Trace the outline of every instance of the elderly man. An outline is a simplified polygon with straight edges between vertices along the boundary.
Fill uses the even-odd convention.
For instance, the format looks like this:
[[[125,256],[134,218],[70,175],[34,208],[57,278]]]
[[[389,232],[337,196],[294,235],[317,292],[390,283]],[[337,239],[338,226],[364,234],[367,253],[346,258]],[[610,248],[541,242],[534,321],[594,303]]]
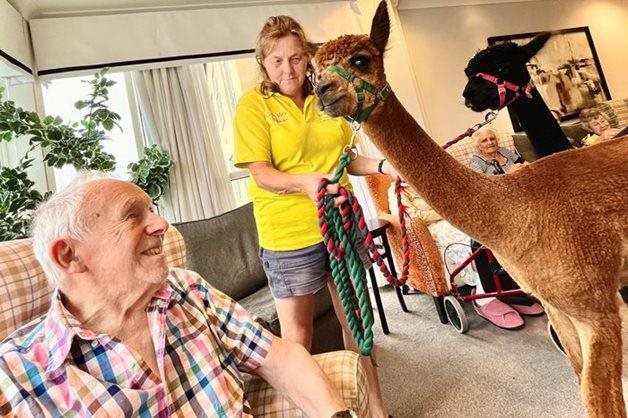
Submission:
[[[168,223],[153,211],[150,198],[134,184],[114,179],[99,179],[75,185],[55,195],[38,209],[33,230],[33,245],[36,256],[55,288],[52,306],[45,316],[12,334],[0,346],[0,414],[21,416],[218,416],[223,417],[250,416],[250,408],[244,395],[241,371],[249,372],[261,377],[286,394],[310,417],[346,416],[350,413],[324,373],[303,347],[274,336],[255,322],[240,305],[211,287],[195,273],[179,269],[168,269],[162,243]]]

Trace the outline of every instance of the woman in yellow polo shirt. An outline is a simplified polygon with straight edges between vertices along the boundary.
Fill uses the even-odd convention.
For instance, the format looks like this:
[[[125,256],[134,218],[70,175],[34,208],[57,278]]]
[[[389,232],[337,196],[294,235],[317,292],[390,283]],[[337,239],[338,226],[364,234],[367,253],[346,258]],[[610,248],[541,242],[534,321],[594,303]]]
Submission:
[[[314,293],[329,285],[339,319],[343,326],[346,348],[357,351],[346,323],[339,299],[328,271],[326,250],[319,231],[315,200],[319,180],[323,177],[331,178],[343,149],[350,142],[351,130],[346,121],[340,118],[331,118],[317,108],[316,99],[306,75],[312,68],[310,62],[314,49],[300,25],[287,15],[268,18],[260,33],[256,47],[256,56],[263,78],[261,84],[243,96],[237,106],[234,124],[235,136],[235,166],[248,168],[252,177],[249,182],[249,191],[252,198],[260,245],[260,255],[275,302],[283,337],[301,344],[309,350],[311,346],[313,329]],[[398,175],[387,161],[356,156],[348,168],[351,175],[364,175],[380,172],[394,176]],[[374,417],[387,416],[382,400],[377,374],[369,359],[365,359],[364,364],[369,384],[371,411]],[[337,193],[338,185],[329,185],[328,193]],[[340,180],[341,185],[349,187],[346,173]]]

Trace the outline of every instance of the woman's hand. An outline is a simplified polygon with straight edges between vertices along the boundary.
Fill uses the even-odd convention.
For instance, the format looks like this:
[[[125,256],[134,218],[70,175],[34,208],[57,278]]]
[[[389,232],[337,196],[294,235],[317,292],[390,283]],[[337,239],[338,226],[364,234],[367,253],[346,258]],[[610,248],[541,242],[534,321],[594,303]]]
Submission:
[[[607,129],[600,134],[600,140],[607,140],[612,138],[617,135],[620,131],[620,129],[618,128],[611,128]]]
[[[313,202],[317,203],[318,190],[321,179],[325,178],[329,180],[333,178],[333,174],[311,173],[306,173],[297,175],[299,178],[300,190],[308,195]],[[326,187],[326,194],[334,195],[338,195],[339,191],[339,184],[328,184]],[[344,196],[336,196],[334,199],[334,206],[338,206],[347,200]]]
[[[384,160],[383,164],[382,165],[382,171],[383,173],[389,175],[394,181],[399,175],[399,174],[396,169],[392,166],[388,160]]]
[[[524,167],[526,165],[528,165],[527,161],[523,163],[519,163],[513,164],[509,167],[508,173],[512,173],[517,171]]]

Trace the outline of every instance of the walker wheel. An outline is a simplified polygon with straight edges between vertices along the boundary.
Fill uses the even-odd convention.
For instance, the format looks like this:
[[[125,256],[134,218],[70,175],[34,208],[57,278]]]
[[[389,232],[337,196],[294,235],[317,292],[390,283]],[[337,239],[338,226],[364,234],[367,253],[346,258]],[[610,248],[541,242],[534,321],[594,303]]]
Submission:
[[[469,329],[469,323],[466,314],[463,309],[459,301],[453,296],[449,295],[444,297],[443,302],[445,309],[446,314],[449,321],[452,326],[461,334],[466,333]]]

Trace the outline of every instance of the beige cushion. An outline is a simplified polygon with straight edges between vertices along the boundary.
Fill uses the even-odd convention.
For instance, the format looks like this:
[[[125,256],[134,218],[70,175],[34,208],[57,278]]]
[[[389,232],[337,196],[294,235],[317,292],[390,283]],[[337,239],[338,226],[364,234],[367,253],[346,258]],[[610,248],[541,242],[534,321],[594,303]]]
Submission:
[[[52,290],[39,263],[35,258],[32,248],[31,239],[23,239],[0,242],[0,341],[15,330],[33,319],[46,313],[49,307]],[[169,266],[185,268],[185,246],[182,236],[174,227],[170,227],[164,238],[164,248]]]
[[[365,375],[357,354],[349,351],[337,351],[313,356],[324,371],[339,395],[341,396],[348,407],[354,410],[359,417],[370,417],[368,410],[368,399]],[[304,417],[304,413],[294,406],[291,401],[260,378],[255,378],[248,382],[246,389],[247,397],[251,406],[253,417]]]
[[[33,319],[46,313],[49,307],[52,289],[48,284],[41,267],[33,253],[30,239],[0,242],[0,341],[16,329]]]

